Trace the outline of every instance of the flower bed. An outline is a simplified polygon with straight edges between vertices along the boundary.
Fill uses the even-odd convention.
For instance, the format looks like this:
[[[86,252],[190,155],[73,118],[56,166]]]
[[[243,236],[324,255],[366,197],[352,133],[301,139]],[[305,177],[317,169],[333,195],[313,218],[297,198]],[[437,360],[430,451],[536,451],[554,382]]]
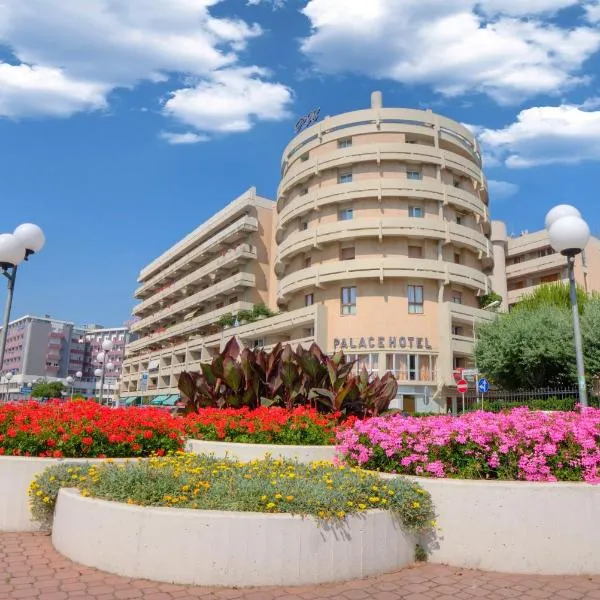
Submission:
[[[42,404],[36,402],[0,405],[0,455],[47,457],[57,458],[68,457],[137,457],[177,450],[183,446],[184,421],[158,409],[148,408],[112,409],[93,402],[75,401],[65,403],[53,402]]]
[[[43,521],[49,517],[58,494],[52,538],[58,550],[77,562],[132,577],[206,585],[287,585],[337,580],[395,570],[412,562],[417,533],[430,530],[434,511],[428,494],[417,485],[403,479],[383,482],[376,476],[348,468],[337,468],[330,464],[301,465],[283,461],[257,461],[246,464],[181,454],[164,458],[152,458],[142,463],[58,466],[37,477],[31,489],[34,514]],[[75,487],[79,490],[66,490],[63,486]]]
[[[584,481],[591,483],[600,483],[600,410],[588,408],[580,412],[550,413],[532,412],[525,408],[518,408],[509,412],[497,414],[479,412],[467,414],[457,418],[446,416],[423,418],[407,418],[397,415],[356,422],[352,427],[338,433],[338,450],[344,461],[370,470],[438,478],[521,480],[532,481]]]

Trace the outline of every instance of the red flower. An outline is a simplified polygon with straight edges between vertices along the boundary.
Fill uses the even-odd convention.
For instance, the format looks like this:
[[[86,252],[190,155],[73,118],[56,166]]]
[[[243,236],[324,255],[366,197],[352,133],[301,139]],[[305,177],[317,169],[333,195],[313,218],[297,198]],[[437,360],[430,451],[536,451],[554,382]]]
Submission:
[[[55,447],[57,443],[56,440],[52,439],[48,439],[47,441],[47,445],[50,447]]]
[[[89,446],[93,444],[93,438],[89,437],[85,437],[82,439],[82,443],[87,446]]]

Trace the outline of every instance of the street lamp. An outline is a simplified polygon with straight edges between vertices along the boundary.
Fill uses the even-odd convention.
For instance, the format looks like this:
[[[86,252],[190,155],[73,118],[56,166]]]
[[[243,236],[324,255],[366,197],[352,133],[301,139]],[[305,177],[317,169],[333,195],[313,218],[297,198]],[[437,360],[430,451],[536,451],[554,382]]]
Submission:
[[[9,401],[10,399],[9,394],[10,396],[9,388],[10,382],[13,376],[13,373],[9,371],[4,374],[4,377],[6,381],[6,400]]]
[[[28,260],[29,256],[41,250],[45,243],[45,235],[39,226],[30,223],[26,223],[18,226],[12,234],[0,234],[0,267],[2,274],[8,279],[8,292],[2,331],[0,337],[0,369],[2,368],[5,351],[6,341],[18,265],[22,262]]]
[[[107,363],[106,360],[108,358],[108,354],[113,348],[113,342],[109,339],[107,339],[102,342],[102,350],[104,351],[98,354],[97,359],[102,365],[101,374],[100,397],[100,404],[103,404],[104,396],[104,387],[105,373],[107,369],[111,371],[114,367],[112,362]]]
[[[588,406],[582,345],[574,267],[575,257],[585,249],[590,237],[589,227],[577,208],[569,205],[558,205],[548,212],[545,219],[545,225],[552,248],[566,257],[570,289],[570,298],[573,318],[574,336],[578,380],[579,396],[580,403],[583,407]]]
[[[70,398],[71,402],[73,400],[73,396],[74,378],[71,376],[67,376],[65,382],[66,380],[67,385],[70,386],[71,390],[70,391]]]

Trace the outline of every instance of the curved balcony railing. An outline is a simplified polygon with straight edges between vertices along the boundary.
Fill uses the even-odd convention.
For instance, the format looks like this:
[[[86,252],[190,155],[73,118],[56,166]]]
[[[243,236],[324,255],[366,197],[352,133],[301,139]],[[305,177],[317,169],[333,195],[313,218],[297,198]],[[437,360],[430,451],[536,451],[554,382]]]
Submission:
[[[473,179],[483,185],[485,181],[481,170],[476,163],[452,152],[429,146],[406,143],[378,143],[374,144],[358,144],[349,148],[336,149],[327,154],[311,158],[306,161],[297,161],[281,180],[278,190],[278,197],[284,194],[291,188],[316,175],[325,170],[342,168],[350,165],[368,162],[380,163],[384,161],[411,162],[422,164],[431,164],[446,168],[450,168],[469,178]]]
[[[212,274],[217,273],[220,269],[229,268],[245,261],[255,259],[257,255],[257,250],[249,244],[243,243],[236,248],[226,251],[225,254],[201,267],[167,287],[161,291],[135,306],[133,310],[133,315],[139,315],[151,307],[163,300],[167,300],[173,295],[182,290],[187,286],[197,284],[205,280]]]
[[[448,262],[426,259],[416,259],[405,256],[398,257],[358,259],[325,264],[299,270],[284,277],[280,280],[278,290],[278,301],[285,302],[288,297],[295,293],[308,288],[318,288],[329,283],[340,284],[346,280],[377,279],[382,282],[387,278],[422,279],[441,280],[448,284],[452,283],[477,290],[486,290],[488,281],[486,275],[473,268]]]

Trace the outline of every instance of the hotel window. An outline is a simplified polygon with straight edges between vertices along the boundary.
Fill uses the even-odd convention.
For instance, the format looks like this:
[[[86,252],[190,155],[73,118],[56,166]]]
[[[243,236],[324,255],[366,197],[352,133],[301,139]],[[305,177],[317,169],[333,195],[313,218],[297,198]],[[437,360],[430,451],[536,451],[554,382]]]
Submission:
[[[305,337],[314,337],[314,327],[308,327],[310,328],[306,328],[303,330],[304,336]]]
[[[423,218],[424,216],[424,212],[422,207],[420,206],[409,206],[409,217],[414,218]]]
[[[252,342],[252,347],[255,348],[259,348],[264,347],[265,343],[264,342],[264,338],[257,338],[259,339],[254,339]]]
[[[307,186],[305,186],[301,188],[299,195],[302,196],[307,195],[309,190]]]
[[[354,373],[358,374],[363,368],[366,369],[369,374],[377,375],[379,371],[379,353],[370,353],[368,354],[350,354],[346,355],[347,361],[350,362],[354,361],[355,363],[353,369]]]
[[[353,138],[349,137],[347,138],[339,139],[337,144],[338,148],[347,148],[352,146],[352,139]]]
[[[229,298],[229,304],[233,304],[239,301],[237,296],[233,296]]]
[[[458,225],[462,225],[466,215],[465,215],[461,213],[456,213],[456,215],[455,220]]]
[[[543,283],[550,283],[559,281],[559,274],[555,273],[555,274],[543,276],[540,278],[540,282]]]
[[[422,258],[422,247],[420,246],[410,246],[409,244],[408,249],[408,257],[411,258]]]
[[[218,302],[217,304],[216,302],[215,308],[218,309],[223,308],[224,304],[223,302]]]
[[[312,293],[305,295],[305,306],[312,306],[314,303],[314,294]]]
[[[525,286],[525,282],[523,281],[519,281],[514,284],[514,289],[523,289]]]
[[[345,171],[347,172],[342,172],[338,174],[338,183],[340,184],[351,183],[353,180],[353,175],[351,171]]]
[[[452,330],[453,335],[459,336],[463,336],[464,334],[464,330],[462,326],[454,326],[453,325]]]
[[[458,304],[462,304],[462,293],[460,292],[453,291],[452,294],[452,302]]]
[[[307,153],[302,154],[300,158],[302,162],[304,162],[308,161],[309,157],[309,152],[305,152]]]
[[[355,258],[355,248],[353,247],[350,247],[346,248],[342,248],[340,251],[340,259],[341,261],[348,260],[354,260]]]
[[[461,186],[461,181],[458,179],[454,179],[453,182],[454,187],[456,188],[460,188]]]
[[[338,220],[342,221],[347,220],[352,220],[353,218],[353,210],[352,208],[349,208],[339,211],[338,216]]]
[[[310,256],[306,256],[304,259],[304,268],[310,268],[312,264],[312,259]]]
[[[409,314],[422,314],[424,311],[423,290],[423,286],[408,285],[408,310]]]
[[[539,258],[552,255],[556,252],[551,248],[545,248],[541,250],[540,250],[538,254]]]
[[[435,381],[436,357],[432,355],[420,354],[398,354],[386,354],[386,371],[392,372],[397,379],[401,381]]]
[[[422,180],[422,175],[420,170],[416,170],[412,169],[414,170],[407,170],[407,179],[412,180]]]
[[[300,229],[303,230],[307,230],[308,228],[308,223],[306,221],[302,221],[301,224]]]
[[[357,288],[354,286],[350,287],[341,287],[341,315],[356,315],[356,308]]]
[[[456,252],[454,254],[454,263],[457,264],[461,264],[461,254]]]

